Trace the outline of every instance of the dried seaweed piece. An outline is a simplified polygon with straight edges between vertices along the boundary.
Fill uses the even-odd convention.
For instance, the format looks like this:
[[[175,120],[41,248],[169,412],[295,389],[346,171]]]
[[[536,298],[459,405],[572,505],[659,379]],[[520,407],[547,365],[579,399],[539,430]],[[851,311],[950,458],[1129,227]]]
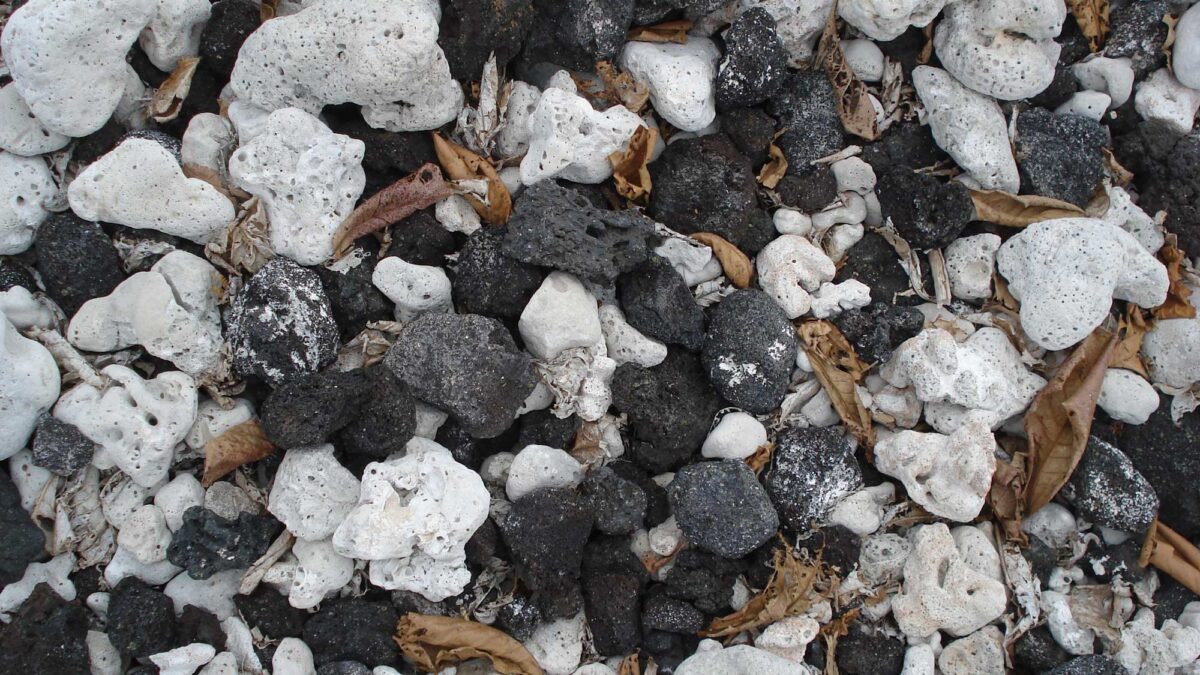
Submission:
[[[613,178],[618,193],[627,199],[644,205],[648,200],[652,187],[652,181],[648,167],[658,136],[657,129],[641,126],[636,129],[624,150],[612,153],[608,158],[613,167]]]
[[[480,623],[457,618],[408,613],[400,619],[394,640],[405,656],[426,672],[434,673],[467,660],[478,658],[488,659],[495,670],[504,675],[543,675],[543,670],[522,644],[502,631]]]
[[[814,62],[823,68],[836,95],[837,110],[844,129],[848,132],[867,140],[877,140],[879,136],[877,115],[868,90],[864,83],[856,76],[846,60],[841,47],[837,26],[837,2],[832,5],[824,31],[821,37]]]
[[[388,186],[361,204],[340,224],[333,237],[334,258],[340,258],[345,255],[354,241],[360,237],[382,229],[453,194],[453,189],[445,181],[439,168],[431,163],[427,163],[412,174]]]
[[[802,323],[796,330],[816,376],[829,397],[833,407],[856,440],[868,450],[874,447],[875,435],[870,414],[857,394],[856,383],[864,377],[869,367],[861,361],[842,333],[830,321],[819,320]]]
[[[724,274],[729,280],[731,284],[738,288],[745,288],[749,287],[753,274],[753,267],[748,257],[732,243],[716,234],[708,232],[701,232],[690,235],[690,237],[709,247],[720,263]]]
[[[774,189],[785,175],[788,168],[788,162],[781,149],[773,142],[768,146],[768,160],[761,168],[757,176],[757,182],[766,188],[770,189]]]
[[[1108,0],[1066,0],[1066,4],[1073,15],[1080,30],[1087,40],[1091,52],[1098,52],[1103,45],[1109,29],[1109,20],[1110,10]]]
[[[502,224],[507,222],[512,212],[511,195],[492,164],[488,160],[469,150],[447,140],[435,132],[433,136],[434,148],[439,161],[451,179],[460,181],[487,180],[487,196],[486,203],[472,194],[463,195],[483,220],[490,224]]]
[[[229,429],[220,436],[211,440],[205,444],[205,462],[201,483],[206,487],[242,465],[263,459],[275,451],[275,447],[267,438],[258,420],[248,420]]]
[[[998,190],[969,190],[979,220],[1012,227],[1024,227],[1033,223],[1060,218],[1081,217],[1085,215],[1084,210],[1073,204],[1052,198],[1035,195],[1017,195]]]

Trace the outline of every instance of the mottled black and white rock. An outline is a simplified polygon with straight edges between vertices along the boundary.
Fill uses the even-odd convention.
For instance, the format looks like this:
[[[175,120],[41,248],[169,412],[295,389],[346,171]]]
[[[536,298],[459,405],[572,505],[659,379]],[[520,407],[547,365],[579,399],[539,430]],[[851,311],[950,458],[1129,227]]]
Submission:
[[[915,249],[927,249],[945,246],[955,240],[974,215],[974,206],[967,188],[955,181],[943,182],[935,177],[901,168],[887,173],[878,178],[876,189],[884,217],[889,218],[899,234]]]
[[[523,596],[516,596],[512,601],[502,606],[497,615],[497,625],[512,637],[520,641],[528,640],[542,621],[542,617],[536,606],[527,598]]]
[[[738,290],[724,299],[712,310],[704,343],[702,358],[710,379],[719,394],[732,404],[755,414],[769,413],[778,407],[787,391],[796,357],[796,339],[793,327],[777,303],[760,289]]]
[[[89,439],[76,427],[44,413],[39,419],[31,445],[31,451],[34,464],[62,476],[69,476],[88,465],[91,461],[97,445]]]
[[[280,385],[263,402],[260,412],[261,423],[266,437],[276,446],[285,449],[321,444],[331,438],[335,432],[349,424],[372,396],[371,380],[360,370],[344,372],[329,370],[297,377]]]
[[[903,640],[889,636],[881,631],[868,634],[861,624],[856,624],[848,634],[839,639],[835,656],[839,671],[848,675],[900,675],[903,668],[906,645]]]
[[[200,42],[200,55],[204,64],[215,73],[228,79],[233,69],[241,46],[248,36],[258,28],[262,21],[260,7],[250,0],[221,0],[212,4],[211,16],[203,26]]]
[[[511,560],[520,578],[528,588],[542,595],[551,595],[576,592],[584,550],[592,528],[593,515],[586,501],[569,489],[544,489],[535,491],[513,502],[510,513],[500,524],[503,539],[511,555]],[[538,603],[543,613],[549,608],[547,603]],[[554,606],[560,610],[570,608]]]
[[[696,302],[685,281],[669,262],[653,254],[641,267],[620,277],[617,284],[618,297],[628,323],[643,334],[668,344],[680,345],[694,351],[700,349],[703,343],[705,324],[704,312]]]
[[[67,211],[50,215],[37,230],[34,245],[37,256],[37,269],[48,294],[68,316],[73,316],[87,300],[108,295],[124,280],[120,256],[112,242],[97,223],[86,221]]]
[[[366,369],[365,376],[369,382],[368,395],[354,417],[338,434],[338,447],[349,454],[380,461],[393,453],[400,451],[413,436],[416,428],[415,411],[415,400],[408,390],[387,367],[380,364]]]
[[[614,61],[624,43],[634,15],[634,0],[533,0],[537,14],[527,38],[524,59],[531,63],[546,62],[565,68],[586,72],[593,68],[597,61]]]
[[[398,664],[400,655],[398,648],[393,638],[400,615],[389,602],[375,602],[349,597],[323,602],[320,611],[307,621],[304,627],[303,639],[312,652],[316,664],[320,666],[341,661],[356,661],[370,667],[382,665],[394,666]]]
[[[754,473],[744,462],[736,459],[692,464],[677,471],[668,491],[676,521],[688,540],[702,549],[727,558],[736,559],[745,556],[775,534],[780,522],[778,514]]]
[[[1105,160],[1100,150],[1108,144],[1107,132],[1097,121],[1078,115],[1052,113],[1042,108],[1032,108],[1017,116],[1014,147],[1020,175],[1022,192],[1049,197],[1069,202],[1081,207],[1086,206],[1099,186],[1105,175]]]
[[[268,586],[263,585],[249,595],[237,594],[233,599],[239,613],[251,629],[257,628],[265,638],[278,640],[287,637],[301,637],[306,617],[306,613],[291,606],[286,597]]]
[[[20,286],[31,291],[37,290],[37,285],[33,277],[26,268],[7,256],[0,258],[0,291],[6,291],[16,286]]]
[[[193,579],[206,579],[221,571],[247,568],[265,552],[283,526],[272,517],[241,512],[236,520],[229,520],[201,506],[193,506],[184,513],[182,526],[174,532],[166,557],[174,564],[185,569]]]
[[[1077,657],[1050,670],[1046,671],[1044,675],[1127,675],[1128,671],[1113,658],[1103,655],[1089,655]]]
[[[629,534],[643,525],[647,504],[646,495],[638,485],[619,476],[611,469],[606,466],[590,471],[581,487],[582,492],[590,505],[595,517],[595,528],[603,534],[616,535]]]
[[[1112,8],[1109,22],[1110,30],[1104,42],[1104,54],[1111,58],[1130,58],[1138,81],[1151,70],[1161,67],[1165,57],[1162,47],[1168,32],[1167,24],[1163,22],[1163,17],[1169,10],[1169,3],[1165,0],[1143,0],[1138,2],[1123,3]]]
[[[45,584],[40,584],[0,632],[0,672],[27,675],[87,675],[91,672],[88,647],[86,639],[89,628],[89,613],[81,602],[68,602],[63,600]]]
[[[824,73],[817,68],[802,72],[794,72],[788,75],[780,89],[767,104],[767,112],[776,117],[780,127],[787,130],[775,142],[788,160],[788,173],[802,174],[812,170],[812,161],[837,152],[843,147],[843,128],[837,111],[834,91]]]
[[[512,336],[504,326],[494,319],[476,315],[435,314],[421,316],[409,324],[386,355],[384,363],[416,397],[452,415],[471,435],[486,438],[498,436],[511,425],[517,411],[533,389],[536,382],[529,355],[518,350]]]
[[[851,442],[835,428],[791,428],[778,435],[765,481],[766,490],[779,513],[783,525],[791,531],[802,533],[813,527],[814,522],[825,517],[841,498],[861,486],[863,472],[857,462]]]
[[[453,296],[455,305],[460,312],[478,314],[499,319],[515,319],[519,317],[528,301],[541,285],[544,275],[537,267],[519,261],[504,252],[505,240],[508,231],[506,227],[481,228],[470,236],[461,251],[453,271]]]
[[[36,561],[45,554],[45,536],[22,506],[20,494],[7,471],[0,471],[0,587],[21,579],[28,564]]]
[[[1102,541],[1090,541],[1087,550],[1078,565],[1091,578],[1102,584],[1109,584],[1114,578],[1121,577],[1125,582],[1132,583],[1144,578],[1148,570],[1139,565],[1143,538],[1134,537],[1119,544],[1109,545]]]
[[[845,311],[832,321],[853,346],[857,354],[867,363],[884,363],[890,360],[893,349],[922,330],[924,319],[922,313],[914,307],[905,307],[892,305],[886,301],[876,301],[865,308]]]
[[[1084,454],[1071,478],[1074,495],[1073,504],[1078,514],[1086,520],[1109,528],[1131,533],[1144,533],[1158,514],[1159,501],[1152,486],[1120,449],[1093,436],[1089,440]]]
[[[493,52],[500,70],[520,51],[534,14],[532,0],[449,0],[443,4],[438,41],[449,63],[452,78],[462,81],[479,81],[485,63]]]
[[[111,591],[107,616],[107,633],[112,644],[125,658],[142,658],[174,648],[177,634],[173,602],[168,596],[133,577],[126,577]]]
[[[339,334],[328,299],[316,274],[284,258],[274,258],[260,269],[234,298],[227,316],[225,337],[231,346],[235,370],[244,376],[256,376],[275,386],[304,374],[314,372],[335,360],[339,342]]]
[[[686,634],[694,634],[703,629],[706,623],[704,613],[688,603],[662,594],[648,596],[644,604],[642,614],[642,624],[647,629]]]
[[[322,266],[314,267],[327,297],[343,341],[348,341],[363,330],[368,322],[393,319],[393,304],[372,284],[372,276],[376,263],[375,254],[369,253],[364,255],[358,265],[344,272],[335,271]]]
[[[788,54],[776,31],[775,19],[763,7],[753,7],[740,15],[723,35],[726,52],[716,79],[716,101],[719,108],[725,109],[743,106],[755,106],[775,94],[787,73]]]
[[[1025,672],[1036,673],[1043,673],[1069,660],[1071,656],[1055,641],[1047,626],[1039,626],[1023,634],[1014,644],[1014,652],[1015,666]]]

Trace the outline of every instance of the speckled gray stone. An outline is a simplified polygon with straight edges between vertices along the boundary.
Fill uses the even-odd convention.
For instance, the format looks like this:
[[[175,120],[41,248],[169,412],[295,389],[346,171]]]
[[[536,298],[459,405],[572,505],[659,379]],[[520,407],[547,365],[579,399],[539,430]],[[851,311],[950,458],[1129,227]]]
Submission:
[[[774,535],[779,525],[779,517],[753,471],[741,460],[723,460],[691,464],[679,470],[667,489],[677,523],[687,539],[700,548],[726,558],[737,559],[747,555]]]

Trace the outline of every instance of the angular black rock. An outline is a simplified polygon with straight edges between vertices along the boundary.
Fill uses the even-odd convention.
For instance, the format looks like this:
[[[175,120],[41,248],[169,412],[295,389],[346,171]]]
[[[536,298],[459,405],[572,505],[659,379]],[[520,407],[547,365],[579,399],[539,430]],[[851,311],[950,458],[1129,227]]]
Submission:
[[[1141,80],[1146,74],[1162,65],[1164,58],[1162,47],[1168,32],[1167,25],[1162,19],[1169,10],[1168,0],[1143,0],[1136,2],[1119,3],[1112,8],[1109,23],[1110,30],[1104,44],[1105,55],[1111,58],[1130,57],[1137,81]]]
[[[940,161],[947,159],[947,155],[936,145],[928,125],[922,125],[915,121],[901,123],[889,128],[879,141],[864,146],[861,158],[872,166],[878,176],[899,169],[916,169],[933,166]]]
[[[0,672],[27,675],[87,675],[91,672],[88,647],[86,639],[89,628],[89,613],[80,602],[69,603],[63,600],[45,584],[39,584],[16,612],[9,623],[0,628]]]
[[[588,501],[595,516],[595,528],[603,534],[616,535],[631,533],[643,525],[647,503],[646,495],[638,485],[619,476],[611,468],[601,467],[590,472],[581,486],[583,495]]]
[[[837,429],[831,428],[789,428],[778,436],[765,482],[767,493],[777,509],[783,525],[791,531],[802,533],[810,529],[815,521],[824,518],[842,497],[861,486],[863,473],[857,462],[852,444]]]
[[[221,0],[212,4],[211,15],[203,27],[200,43],[200,55],[203,61],[213,72],[223,76],[226,81],[231,74],[241,46],[247,37],[261,25],[260,6],[250,0]]]
[[[785,205],[809,214],[819,212],[838,198],[836,179],[831,169],[825,165],[820,165],[803,174],[787,174],[780,180],[775,191]]]
[[[802,174],[812,170],[812,161],[836,152],[843,147],[843,130],[837,110],[834,92],[823,71],[817,69],[801,72],[792,72],[785,80],[780,90],[767,104],[767,112],[777,118],[780,127],[787,130],[775,142],[788,160],[788,173]]]
[[[1144,533],[1158,514],[1159,501],[1152,486],[1136,469],[1128,457],[1116,447],[1093,436],[1088,439],[1086,451],[1071,478],[1071,484],[1074,488],[1074,505],[1078,515],[1091,522],[1113,529],[1136,534]]]
[[[371,675],[372,669],[365,665],[356,661],[345,660],[328,663],[317,668],[317,675]]]
[[[29,513],[21,506],[21,496],[7,471],[0,472],[0,587],[21,579],[29,563],[34,562],[45,555],[45,536],[31,518]]]
[[[263,402],[260,412],[261,423],[266,437],[276,446],[285,449],[322,444],[354,419],[372,395],[372,381],[360,370],[344,372],[329,370],[296,377],[280,385]]]
[[[338,447],[349,454],[376,460],[381,460],[402,449],[413,436],[416,428],[415,409],[416,400],[391,371],[380,363],[365,370],[365,375],[370,384],[367,398],[353,418],[338,434]]]
[[[34,464],[62,476],[69,476],[90,463],[95,452],[96,444],[89,439],[75,426],[57,419],[44,412],[39,418],[31,446],[31,451]]]
[[[902,307],[889,304],[885,301],[877,301],[863,309],[846,311],[832,320],[834,324],[854,347],[858,355],[867,363],[884,363],[890,360],[893,349],[922,330],[924,320],[921,312],[914,307]]]
[[[363,257],[358,265],[344,272],[335,271],[322,266],[311,268],[317,273],[328,300],[343,341],[348,341],[363,330],[368,322],[393,320],[393,305],[372,282],[372,275],[376,265],[375,255],[369,253]]]
[[[136,578],[126,577],[111,591],[107,617],[107,634],[114,648],[127,658],[143,658],[175,647],[177,631],[173,602],[167,595],[148,586]]]
[[[453,234],[438,223],[431,209],[424,209],[390,227],[391,243],[383,257],[396,256],[414,265],[439,266],[446,265],[446,256],[455,252],[457,245]]]
[[[484,438],[496,437],[511,426],[516,413],[536,384],[529,355],[518,350],[509,331],[497,320],[477,315],[436,314],[422,316],[411,322],[389,350],[384,362],[417,398],[451,414],[471,435]]]
[[[1099,122],[1079,115],[1053,113],[1041,108],[1031,108],[1017,117],[1014,149],[1020,175],[1022,192],[1049,197],[1069,202],[1081,207],[1086,206],[1105,176],[1105,161],[1100,149],[1109,145],[1106,130]],[[885,203],[881,192],[881,203]]]
[[[744,462],[737,459],[691,464],[677,471],[667,490],[678,525],[687,539],[702,549],[727,558],[739,559],[752,551],[774,535],[780,524],[779,516],[755,474]]]
[[[637,578],[624,574],[600,574],[586,579],[583,584],[586,616],[597,650],[601,655],[612,656],[627,654],[636,648],[640,639],[640,583]]]
[[[695,138],[682,139],[669,144],[660,157],[648,166],[654,188],[650,195],[649,212],[656,220],[681,233],[713,232],[742,248],[752,236],[749,216],[756,204],[756,174],[750,160],[742,154],[727,136],[718,133]]]
[[[857,279],[871,288],[871,298],[873,303],[900,304],[911,304],[904,302],[905,298],[896,296],[910,287],[909,277],[901,265],[895,249],[879,234],[868,231],[853,249],[854,254],[849,256],[835,277],[835,282],[839,283],[848,279]]]
[[[899,168],[879,177],[876,187],[884,218],[889,218],[899,234],[915,249],[927,249],[944,246],[954,241],[974,215],[974,207],[968,189],[958,182],[943,182],[934,177]]]
[[[796,356],[796,340],[794,328],[778,305],[760,289],[744,289],[727,296],[712,310],[702,352],[702,360],[717,391],[725,400],[754,414],[766,414],[778,407],[787,391]]]
[[[1038,626],[1022,635],[1014,644],[1015,666],[1025,672],[1040,673],[1047,671],[1069,660],[1072,656],[1056,643],[1047,626]]]
[[[740,15],[723,35],[726,52],[716,79],[716,101],[719,108],[724,109],[742,106],[755,106],[775,94],[782,84],[787,72],[788,53],[776,32],[775,19],[763,7],[753,7]]]
[[[188,603],[180,614],[177,624],[178,640],[180,645],[184,645],[201,642],[215,646],[224,645],[227,637],[218,619],[210,612]]]
[[[510,602],[501,607],[497,615],[497,625],[505,632],[519,641],[524,641],[530,638],[542,620],[541,615],[536,606],[527,597],[517,596]]]
[[[257,376],[274,386],[304,374],[316,371],[334,360],[339,346],[339,334],[328,299],[316,274],[284,258],[275,258],[262,267],[234,298],[226,320],[225,336],[232,349],[235,370],[245,376]]]
[[[514,449],[518,451],[528,445],[544,445],[554,448],[569,448],[575,437],[582,423],[581,419],[574,415],[564,418],[559,418],[549,410],[530,411],[520,417],[520,425],[518,438]]]
[[[73,316],[86,301],[110,294],[124,278],[120,256],[112,242],[98,224],[81,219],[69,211],[50,215],[37,230],[34,245],[37,256],[37,268],[48,294],[68,316]]]
[[[500,319],[517,319],[531,297],[541,285],[544,275],[537,267],[519,261],[503,252],[508,231],[506,227],[482,228],[471,235],[463,247],[453,270],[452,287],[455,305],[460,312],[478,314]]]
[[[1182,135],[1166,122],[1151,120],[1141,122],[1136,129],[1114,141],[1114,152],[1119,162],[1134,174],[1134,182],[1139,194],[1139,207],[1151,215],[1161,210],[1168,213],[1164,224],[1167,230],[1178,235],[1179,247],[1188,252],[1200,250],[1200,228],[1196,225],[1200,220],[1200,135],[1192,134]]]
[[[257,628],[268,639],[281,639],[287,637],[301,637],[306,617],[306,613],[291,606],[285,596],[267,586],[260,586],[256,591],[248,595],[239,594],[234,596],[234,602],[238,611],[251,629]]]
[[[641,490],[645,498],[646,508],[644,522],[646,529],[659,525],[670,517],[670,505],[665,489],[653,480],[646,470],[638,465],[628,461],[617,461],[607,465],[613,472],[638,486]]]
[[[438,40],[449,63],[452,77],[461,81],[479,81],[486,61],[494,52],[498,68],[503,71],[508,62],[520,51],[534,13],[531,0],[449,0],[442,4],[442,15]]]
[[[768,150],[775,134],[775,120],[758,108],[734,108],[721,113],[718,117],[721,132],[729,138],[740,153],[750,160],[752,167],[759,167],[768,160]]]
[[[323,603],[319,612],[310,618],[304,626],[303,639],[313,653],[315,663],[321,666],[340,661],[356,661],[371,667],[382,665],[398,665],[400,654],[393,637],[400,615],[389,602],[371,602],[356,598],[342,598]]]
[[[1200,453],[1195,452],[1200,445],[1200,415],[1184,415],[1178,427],[1172,421],[1169,406],[1162,405],[1144,423],[1140,425],[1122,425],[1115,443],[1154,490],[1159,500],[1159,520],[1189,540],[1200,538],[1200,492],[1194,488],[1200,481]]]
[[[704,336],[704,313],[681,276],[670,263],[654,254],[648,261],[639,268],[620,277],[617,283],[618,297],[628,323],[644,334],[667,344],[680,345],[694,351],[701,349]]]
[[[1089,655],[1077,657],[1050,670],[1046,671],[1043,675],[1127,675],[1128,671],[1114,659],[1108,656],[1100,655]]]
[[[661,594],[648,597],[644,604],[642,614],[642,624],[644,628],[676,633],[693,634],[703,629],[706,623],[704,613],[688,603],[665,595]]]
[[[503,252],[511,258],[525,263],[558,269],[597,283],[603,284],[634,268],[647,258],[654,244],[653,222],[634,210],[612,211],[597,208],[580,192],[563,187],[548,179],[529,187],[517,201],[503,243]]]
[[[185,568],[193,579],[206,579],[221,571],[247,568],[265,552],[283,526],[272,517],[240,512],[236,521],[224,518],[201,506],[192,506],[184,512],[182,526],[174,532],[166,556],[175,565]]]
[[[526,41],[525,59],[532,63],[545,62],[573,70],[589,71],[598,60],[614,61],[624,43],[634,15],[634,0],[533,0],[537,13]]]
[[[887,635],[882,632],[868,634],[860,625],[855,625],[847,635],[839,639],[835,654],[835,658],[839,671],[848,675],[899,675],[903,669],[906,646],[904,641]]]
[[[747,570],[743,561],[731,560],[703,551],[692,548],[686,548],[676,555],[674,566],[669,571],[665,580],[667,595],[673,598],[687,601],[707,615],[721,615],[727,613],[730,608],[734,585],[739,575]]]
[[[528,588],[540,594],[554,595],[575,588],[580,574],[584,547],[592,530],[593,516],[586,502],[571,490],[551,489],[535,491],[513,502],[510,513],[500,524],[502,537],[511,554],[511,560],[520,578]]]

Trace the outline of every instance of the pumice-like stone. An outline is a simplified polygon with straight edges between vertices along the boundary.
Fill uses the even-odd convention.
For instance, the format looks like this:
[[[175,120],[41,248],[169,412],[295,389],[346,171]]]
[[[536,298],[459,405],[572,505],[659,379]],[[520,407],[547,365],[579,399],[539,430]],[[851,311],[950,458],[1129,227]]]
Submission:
[[[896,39],[911,26],[925,28],[951,0],[845,0],[838,4],[839,15],[849,23],[873,39],[884,42]]]
[[[212,3],[208,0],[157,0],[155,15],[139,36],[139,44],[149,59],[160,71],[171,72],[181,57],[198,56],[202,32],[211,14]]]
[[[1144,424],[1160,404],[1159,394],[1147,380],[1132,371],[1121,368],[1111,368],[1106,370],[1097,404],[1111,417],[1115,420],[1131,424]]]
[[[1080,86],[1088,90],[1107,94],[1111,101],[1110,105],[1114,108],[1124,105],[1131,95],[1135,76],[1130,58],[1111,58],[1100,56],[1080,62],[1072,66],[1072,72]]]
[[[598,314],[609,357],[619,365],[625,363],[634,363],[644,368],[651,368],[662,362],[668,354],[668,349],[665,344],[646,336],[628,324],[618,306],[606,304],[599,308]]]
[[[117,538],[118,545],[131,553],[139,563],[149,565],[166,559],[167,549],[171,542],[171,532],[166,523],[162,510],[153,505],[144,505],[132,513],[123,523]]]
[[[674,675],[796,675],[804,671],[804,667],[794,661],[767,650],[743,644],[725,648],[716,640],[703,640],[695,652],[676,667]]]
[[[329,538],[354,507],[360,483],[351,472],[341,466],[333,456],[334,450],[332,444],[305,448],[292,448],[285,453],[270,494],[268,508],[299,540],[318,541]]]
[[[345,586],[352,578],[355,566],[353,560],[337,553],[329,539],[310,542],[299,538],[293,546],[292,551],[298,562],[292,576],[288,592],[289,603],[294,607],[301,609],[310,609],[316,606],[330,594]]]
[[[544,91],[527,123],[529,131],[528,151],[520,165],[521,179],[526,186],[555,176],[573,182],[592,184],[601,182],[612,174],[612,166],[607,157],[611,154],[624,149],[635,130],[645,124],[638,115],[618,104],[602,112],[594,110],[585,98],[556,88],[549,88]]]
[[[1166,67],[1155,71],[1137,85],[1135,100],[1135,110],[1144,120],[1159,120],[1166,123],[1179,134],[1186,134],[1191,131],[1197,111],[1200,107],[1200,91],[1185,86],[1176,79]]]
[[[0,342],[0,408],[5,412],[0,417],[0,459],[7,459],[22,449],[28,441],[36,426],[39,416],[53,406],[60,392],[60,378],[57,365],[49,351],[39,343],[22,336],[8,320],[4,319],[0,321],[3,338]]]
[[[818,291],[822,283],[832,281],[837,271],[832,260],[819,248],[800,235],[781,235],[761,250],[756,260],[760,286],[778,303],[789,319],[794,319],[809,311],[812,301],[811,293]]]
[[[70,137],[49,130],[34,116],[14,85],[10,83],[0,88],[0,149],[24,156],[34,156],[52,152],[66,146],[71,141]]]
[[[50,213],[42,203],[56,192],[56,188],[52,176],[45,162],[39,157],[25,157],[0,150],[0,254],[11,255],[23,252],[32,245],[38,229]]]
[[[1190,318],[1169,319],[1157,321],[1144,339],[1141,353],[1153,382],[1175,388],[1188,388],[1193,382],[1200,381],[1200,316]],[[1195,306],[1200,299],[1200,289],[1192,288],[1189,301]]]
[[[537,358],[543,360],[551,360],[567,349],[591,346],[602,340],[602,334],[596,299],[574,276],[556,270],[549,275],[530,299],[520,317],[518,328],[527,350]]]
[[[995,256],[1001,244],[1000,236],[986,233],[957,239],[945,248],[946,270],[954,296],[966,300],[983,300],[991,297],[991,285],[994,272]]]
[[[721,55],[715,44],[710,39],[692,36],[685,44],[630,41],[626,43],[620,61],[622,68],[648,84],[654,109],[668,122],[682,131],[696,132],[710,125],[716,116],[714,89],[717,62]]]
[[[412,264],[397,256],[391,256],[379,261],[372,273],[372,283],[395,304],[395,314],[397,321],[406,322],[423,313],[453,311],[453,302],[451,282],[441,267]]]

